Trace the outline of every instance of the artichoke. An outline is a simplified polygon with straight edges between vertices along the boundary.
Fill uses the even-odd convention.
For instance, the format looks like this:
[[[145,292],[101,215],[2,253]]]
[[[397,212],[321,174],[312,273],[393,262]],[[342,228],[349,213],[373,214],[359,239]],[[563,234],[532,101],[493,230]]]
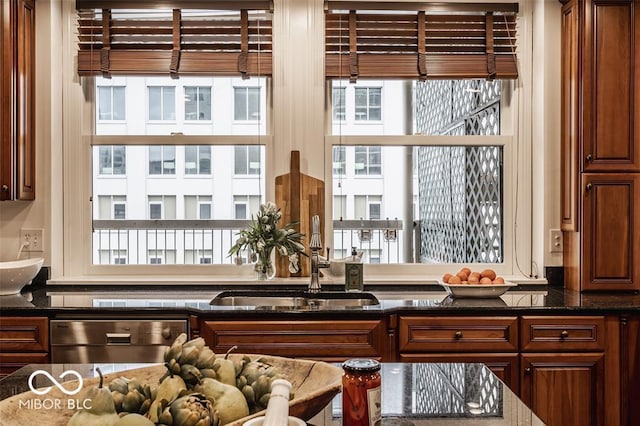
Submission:
[[[236,379],[236,387],[242,391],[247,401],[251,414],[266,409],[267,403],[270,395],[271,383],[274,379],[283,378],[277,369],[269,364],[259,359],[252,361],[246,362]]]
[[[142,385],[138,382],[124,377],[118,377],[111,382],[109,386],[115,405],[117,413],[131,413],[146,414],[153,400],[152,390],[149,385]]]
[[[158,425],[175,426],[219,426],[219,421],[217,412],[215,412],[211,403],[204,395],[197,393],[192,393],[178,398],[169,405],[165,407],[158,419]]]

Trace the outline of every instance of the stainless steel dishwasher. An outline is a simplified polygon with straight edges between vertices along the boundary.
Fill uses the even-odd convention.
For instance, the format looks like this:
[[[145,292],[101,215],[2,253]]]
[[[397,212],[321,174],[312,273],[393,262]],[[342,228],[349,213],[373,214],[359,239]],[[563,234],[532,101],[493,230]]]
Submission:
[[[139,363],[162,362],[165,348],[172,343],[179,334],[187,331],[187,320],[157,320],[133,318],[129,320],[52,320],[50,324],[51,334],[51,358],[53,363]]]

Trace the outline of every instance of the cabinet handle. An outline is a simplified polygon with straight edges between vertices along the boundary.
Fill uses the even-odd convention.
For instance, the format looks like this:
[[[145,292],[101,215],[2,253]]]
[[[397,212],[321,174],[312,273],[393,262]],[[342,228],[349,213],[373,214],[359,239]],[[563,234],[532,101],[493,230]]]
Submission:
[[[586,186],[586,190],[589,191],[592,189],[592,184],[590,183],[589,182]]]
[[[530,375],[532,371],[530,367],[526,367],[524,370],[525,374]]]
[[[3,184],[1,188],[1,191],[4,192],[8,191],[9,187],[7,186],[9,185]]]
[[[569,332],[567,330],[563,330],[560,334],[560,338],[563,339],[565,339],[569,337]]]
[[[464,336],[463,335],[462,331],[456,331],[454,335],[454,336],[456,339],[460,339]]]
[[[591,162],[592,160],[592,156],[591,154],[587,154],[585,158],[587,162]]]

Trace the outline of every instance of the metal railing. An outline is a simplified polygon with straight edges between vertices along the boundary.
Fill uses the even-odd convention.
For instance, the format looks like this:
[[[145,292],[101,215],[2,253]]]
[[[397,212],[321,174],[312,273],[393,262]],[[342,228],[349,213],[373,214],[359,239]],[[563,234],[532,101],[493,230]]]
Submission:
[[[93,220],[93,264],[233,264],[235,260],[228,256],[228,251],[235,242],[238,232],[249,224],[250,220]],[[334,220],[333,225],[333,253],[350,254],[352,246],[364,252],[364,263],[400,263],[403,258],[402,249],[402,240],[407,237],[401,220]],[[414,250],[420,246],[419,227],[414,221],[409,237],[413,239]],[[329,239],[324,246],[332,246]]]

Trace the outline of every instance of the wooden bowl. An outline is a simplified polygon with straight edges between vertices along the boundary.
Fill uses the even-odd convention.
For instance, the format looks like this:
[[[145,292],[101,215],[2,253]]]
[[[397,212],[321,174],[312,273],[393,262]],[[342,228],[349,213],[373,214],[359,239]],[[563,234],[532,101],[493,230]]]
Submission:
[[[290,402],[290,415],[307,421],[324,409],[341,390],[343,372],[341,368],[324,362],[262,355],[248,355],[252,360],[259,359],[276,367],[284,377],[292,383],[293,398]],[[98,384],[100,378],[92,377],[83,381],[83,388],[77,395],[69,396],[64,394],[54,385],[46,395],[38,395],[31,391],[25,392],[0,401],[0,411],[4,424],[21,425],[35,424],[50,426],[65,426],[75,411],[67,407],[69,400],[83,400],[83,394],[90,388]],[[104,385],[106,386],[117,377],[135,378],[142,383],[156,384],[167,369],[161,364],[148,367],[117,372],[105,375]],[[34,408],[34,399],[43,401],[47,399],[51,401],[60,400],[60,408]],[[252,418],[265,415],[265,409],[228,424],[234,426],[238,426]],[[71,382],[65,382],[65,388],[72,389]],[[242,357],[242,354],[231,354],[230,357]],[[32,405],[25,405],[28,401]]]

